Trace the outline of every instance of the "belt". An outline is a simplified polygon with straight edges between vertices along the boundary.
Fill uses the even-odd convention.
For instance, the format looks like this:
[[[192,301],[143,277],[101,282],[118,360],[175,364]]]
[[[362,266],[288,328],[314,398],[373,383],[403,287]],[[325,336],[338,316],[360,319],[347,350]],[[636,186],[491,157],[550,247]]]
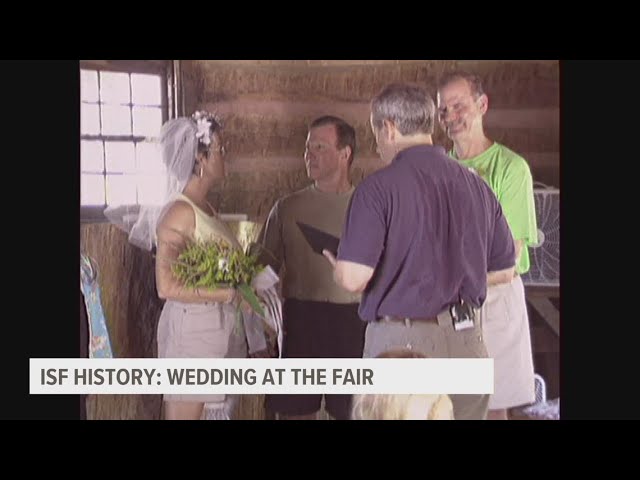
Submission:
[[[427,323],[436,324],[442,326],[448,326],[452,325],[453,319],[449,309],[445,309],[435,317],[402,317],[390,315],[385,315],[378,319],[379,321],[393,323],[402,323],[409,327],[413,323]],[[476,308],[476,318],[478,318],[478,311]]]
[[[412,323],[416,322],[438,324],[438,320],[437,317],[425,318],[400,317],[386,315],[382,317],[381,316],[380,321],[384,322],[395,323],[402,323],[408,326]]]

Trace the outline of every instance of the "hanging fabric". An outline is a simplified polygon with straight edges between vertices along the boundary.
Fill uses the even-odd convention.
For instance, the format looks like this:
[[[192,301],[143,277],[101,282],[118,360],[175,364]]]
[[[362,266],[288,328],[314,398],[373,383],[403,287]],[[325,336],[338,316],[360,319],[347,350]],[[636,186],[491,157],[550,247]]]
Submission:
[[[113,358],[113,354],[105,317],[101,301],[101,296],[97,271],[95,264],[86,254],[80,254],[80,285],[85,301],[88,319],[89,333],[89,358]]]

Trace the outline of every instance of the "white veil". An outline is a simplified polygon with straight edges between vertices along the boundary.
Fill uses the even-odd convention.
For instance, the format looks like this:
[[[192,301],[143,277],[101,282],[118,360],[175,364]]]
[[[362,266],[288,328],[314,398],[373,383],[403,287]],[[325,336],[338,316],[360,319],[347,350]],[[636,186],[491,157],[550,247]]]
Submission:
[[[198,126],[193,118],[181,117],[167,121],[162,127],[159,140],[161,148],[162,160],[166,170],[165,180],[166,184],[163,201],[159,204],[133,206],[129,205],[111,206],[105,209],[104,213],[108,220],[129,234],[129,241],[133,244],[146,250],[151,250],[157,243],[156,227],[164,209],[176,194],[183,191],[193,172],[199,139]]]

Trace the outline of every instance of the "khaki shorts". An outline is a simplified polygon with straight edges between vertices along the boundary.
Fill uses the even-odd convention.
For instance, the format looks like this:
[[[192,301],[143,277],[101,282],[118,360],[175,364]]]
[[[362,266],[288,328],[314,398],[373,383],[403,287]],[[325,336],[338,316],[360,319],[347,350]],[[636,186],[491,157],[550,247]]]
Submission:
[[[494,392],[489,401],[489,409],[505,409],[535,402],[535,387],[533,357],[529,321],[526,304],[524,287],[520,276],[516,276],[509,284],[502,284],[488,287],[486,300],[480,312],[485,340],[490,357],[494,359]]]
[[[166,301],[159,320],[157,337],[158,345],[158,358],[247,358],[247,348],[244,330],[241,322],[236,321],[236,307],[231,304],[212,303],[202,304],[189,304],[171,301]],[[164,401],[177,401],[215,403],[224,402],[227,395],[223,394],[204,395],[186,394],[164,394]]]

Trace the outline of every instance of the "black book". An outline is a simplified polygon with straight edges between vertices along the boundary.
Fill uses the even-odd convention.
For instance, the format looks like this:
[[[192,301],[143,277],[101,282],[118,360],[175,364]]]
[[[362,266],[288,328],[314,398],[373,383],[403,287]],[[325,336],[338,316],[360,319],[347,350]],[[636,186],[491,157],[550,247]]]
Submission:
[[[321,255],[324,248],[329,251],[335,256],[337,256],[339,242],[338,238],[328,233],[306,224],[298,221],[296,223],[314,252]]]

